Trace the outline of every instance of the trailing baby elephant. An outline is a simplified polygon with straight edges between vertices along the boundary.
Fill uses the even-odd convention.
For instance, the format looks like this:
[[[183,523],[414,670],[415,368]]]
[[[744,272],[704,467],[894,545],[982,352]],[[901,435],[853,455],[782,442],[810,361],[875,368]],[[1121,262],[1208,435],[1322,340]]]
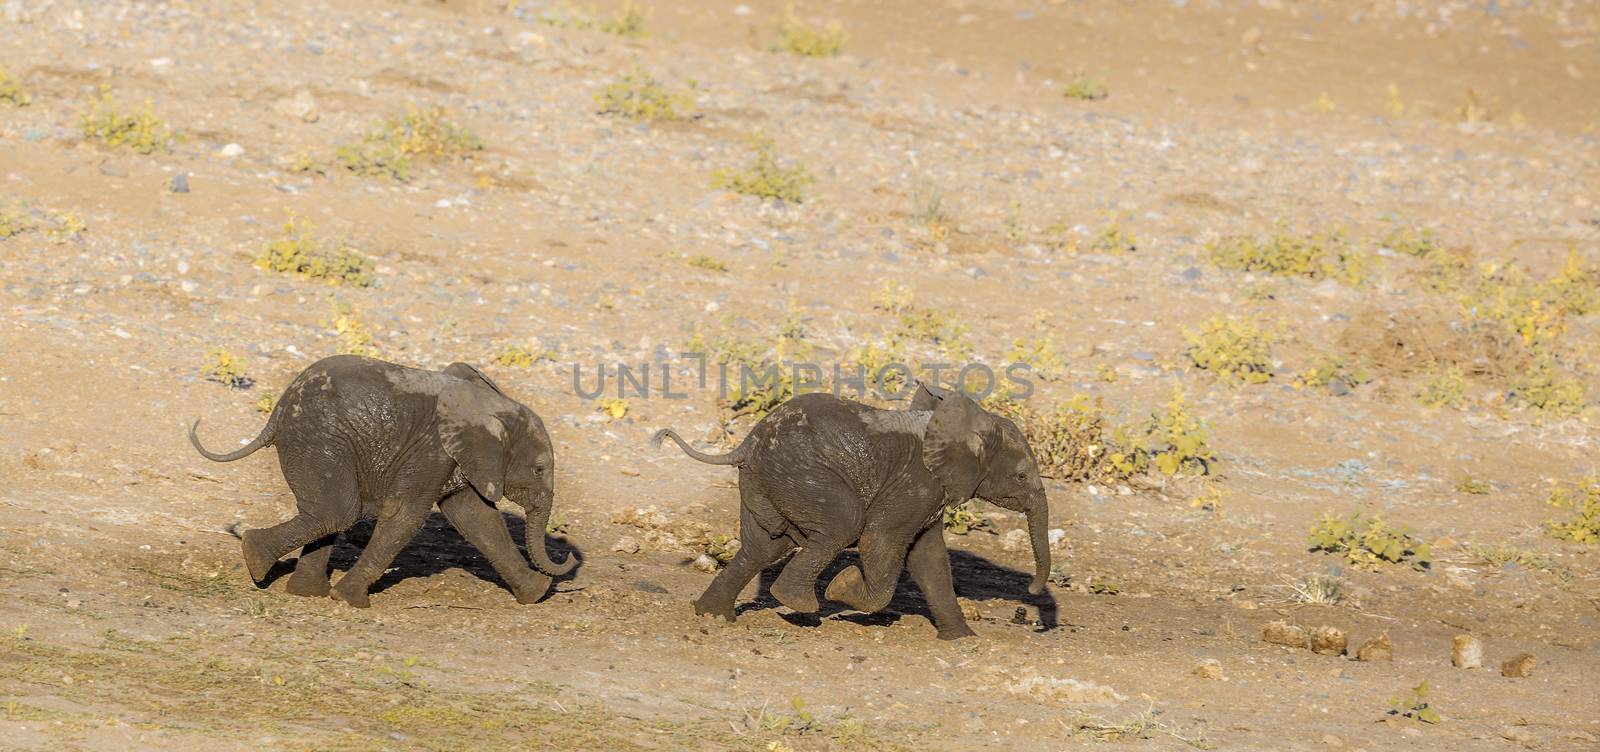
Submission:
[[[490,561],[521,603],[534,603],[546,593],[553,577],[572,571],[576,558],[557,564],[547,557],[544,534],[553,503],[554,460],[552,443],[538,415],[510,398],[474,366],[455,362],[441,371],[421,370],[344,354],[319,360],[297,376],[280,397],[261,433],[246,446],[226,454],[207,451],[197,438],[198,419],[188,432],[192,444],[208,460],[232,462],[269,445],[278,448],[279,464],[297,502],[297,515],[276,526],[245,531],[240,538],[249,575],[259,583],[278,559],[297,548],[303,548],[287,587],[290,593],[311,597],[330,593],[328,563],[336,535],[361,519],[377,519],[371,538],[354,565],[332,590],[334,596],[357,608],[369,606],[368,590],[418,531],[436,503],[449,522]],[[526,509],[526,549],[538,571],[532,570],[515,545],[495,505],[503,494]]]
[[[732,453],[716,456],[693,451],[671,428],[658,432],[655,442],[670,436],[689,456],[706,463],[739,466],[741,549],[695,603],[696,612],[734,619],[734,599],[754,576],[794,548],[799,548],[771,587],[772,595],[789,608],[806,613],[818,610],[814,582],[844,547],[857,546],[862,566],[843,569],[827,586],[825,597],[866,613],[883,609],[890,601],[902,569],[907,569],[929,604],[941,640],[973,635],[957,603],[943,534],[942,509],[978,497],[1027,515],[1037,572],[1029,589],[1034,596],[1042,593],[1050,570],[1047,500],[1035,458],[1021,431],[1010,420],[987,412],[964,394],[923,386],[908,411],[883,410],[820,393],[797,396],[765,417]]]

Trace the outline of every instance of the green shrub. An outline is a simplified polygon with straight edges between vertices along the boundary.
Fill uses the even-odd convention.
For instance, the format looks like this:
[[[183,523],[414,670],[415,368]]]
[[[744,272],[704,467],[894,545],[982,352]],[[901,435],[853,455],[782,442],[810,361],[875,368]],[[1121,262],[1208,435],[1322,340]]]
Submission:
[[[1536,361],[1532,367],[1523,372],[1513,380],[1512,397],[1515,402],[1554,416],[1570,416],[1579,414],[1587,404],[1586,390],[1582,382],[1566,373],[1551,359],[1547,357]]]
[[[1365,366],[1351,362],[1347,356],[1335,353],[1328,353],[1320,356],[1313,366],[1296,376],[1297,384],[1308,387],[1323,387],[1336,380],[1353,387],[1370,382],[1373,378],[1370,372]]]
[[[944,507],[942,513],[943,529],[955,535],[965,535],[975,530],[982,530],[990,527],[989,521],[973,510],[973,502],[969,501],[957,505]]]
[[[1063,95],[1069,99],[1084,101],[1091,101],[1105,99],[1109,93],[1104,81],[1099,77],[1088,72],[1081,67],[1072,72],[1063,90]]]
[[[382,122],[366,133],[358,143],[337,147],[334,158],[337,163],[349,172],[363,176],[386,176],[402,182],[410,180],[414,158],[459,158],[483,149],[483,143],[468,130],[447,120],[443,109],[437,108],[425,111],[410,108],[404,116]]]
[[[324,248],[311,232],[312,226],[290,213],[283,227],[283,235],[267,244],[254,263],[258,268],[308,279],[321,280],[333,285],[370,286],[375,283],[371,261],[343,243],[331,251]]]
[[[82,131],[86,139],[101,142],[109,146],[126,146],[139,153],[148,155],[160,152],[170,152],[174,134],[166,124],[154,115],[151,104],[147,101],[141,111],[126,113],[112,98],[108,88],[102,88],[101,96],[92,103],[90,111],[82,117]]]
[[[201,370],[201,375],[208,380],[216,382],[233,389],[249,389],[254,382],[246,373],[243,360],[225,349],[217,348],[209,351]]]
[[[1235,384],[1259,384],[1268,382],[1274,375],[1270,349],[1274,336],[1249,321],[1232,321],[1218,315],[1201,325],[1199,329],[1185,331],[1185,337],[1189,344],[1187,355],[1197,368],[1214,372],[1226,381]]]
[[[1377,243],[1397,253],[1419,258],[1423,258],[1439,250],[1432,228],[1419,229],[1411,226],[1395,226]]]
[[[1494,488],[1490,482],[1470,476],[1464,476],[1459,479],[1455,485],[1455,490],[1462,493],[1470,495],[1487,495],[1493,492]]]
[[[1122,226],[1120,213],[1113,212],[1108,215],[1107,224],[1095,239],[1091,246],[1092,250],[1099,253],[1110,255],[1119,255],[1133,252],[1137,250],[1137,241],[1134,234]]]
[[[31,96],[24,88],[20,80],[10,75],[4,68],[0,68],[0,101],[6,101],[17,107],[26,106],[32,102]]]
[[[1391,713],[1415,719],[1424,723],[1437,724],[1442,720],[1437,710],[1432,707],[1428,699],[1429,685],[1428,681],[1422,681],[1419,685],[1402,694],[1391,699]]]
[[[781,48],[795,55],[810,57],[831,57],[840,54],[848,39],[848,35],[838,21],[831,21],[825,25],[809,24],[799,19],[795,14],[792,4],[786,9],[784,17],[779,21],[777,28]]]
[[[323,325],[332,331],[339,340],[337,353],[373,357],[377,355],[374,339],[368,327],[360,318],[353,305],[333,300],[330,318],[324,321]]]
[[[1109,456],[1110,465],[1123,476],[1131,476],[1153,466],[1166,476],[1210,474],[1217,458],[1210,445],[1211,435],[1206,423],[1194,415],[1180,388],[1175,386],[1165,410],[1152,411],[1148,420],[1118,427],[1113,433],[1111,444],[1115,447]]]
[[[744,170],[718,170],[713,173],[712,188],[730,190],[736,193],[764,198],[772,198],[794,203],[802,203],[805,188],[814,181],[803,165],[783,166],[773,152],[770,140],[757,140],[755,158]]]
[[[15,203],[8,207],[0,210],[0,240],[4,240],[21,234],[35,230],[37,226],[26,210]]]
[[[1387,525],[1377,513],[1369,518],[1358,512],[1345,519],[1326,513],[1312,528],[1309,540],[1310,550],[1344,554],[1351,566],[1375,570],[1385,563],[1408,563],[1416,569],[1426,569],[1431,563],[1430,546],[1411,537],[1407,528],[1393,528]]]
[[[1087,396],[1078,394],[1047,412],[1036,411],[1021,402],[1002,398],[997,393],[984,402],[984,407],[994,413],[1012,419],[1027,439],[1043,476],[1068,481],[1102,480],[1112,474],[1108,461],[1110,443],[1106,436],[1107,422],[1099,404],[1090,402]]]
[[[726,263],[711,256],[701,254],[692,256],[687,259],[687,264],[692,267],[711,271],[722,272],[728,272],[729,268]]]
[[[1571,487],[1555,486],[1548,497],[1548,503],[1555,508],[1573,513],[1573,517],[1566,521],[1550,521],[1546,523],[1546,530],[1551,536],[1559,539],[1588,544],[1600,543],[1600,481],[1590,478]]]
[[[549,359],[549,354],[541,349],[520,345],[508,344],[494,357],[494,362],[499,366],[525,368],[530,367],[540,360]]]
[[[1355,285],[1365,278],[1370,262],[1368,254],[1351,246],[1340,232],[1299,236],[1280,231],[1266,238],[1232,237],[1207,245],[1207,250],[1213,261],[1220,268],[1241,271],[1262,272],[1275,275],[1320,279],[1328,278]]]
[[[627,1],[617,15],[606,18],[599,17],[598,11],[593,4],[579,5],[563,0],[534,14],[532,20],[556,27],[582,30],[598,30],[608,34],[632,38],[645,38],[650,36],[648,25],[650,14],[647,9]],[[519,11],[522,3],[510,3],[512,12]]]
[[[1459,409],[1465,405],[1465,392],[1467,385],[1465,376],[1461,369],[1455,366],[1443,367],[1433,364],[1425,375],[1424,379],[1415,392],[1416,397],[1424,406],[1435,407],[1443,406]]]
[[[692,91],[676,92],[670,90],[648,73],[635,70],[608,84],[594,95],[600,114],[617,116],[636,121],[679,120],[688,118],[694,110],[694,97]]]
[[[1059,377],[1066,367],[1066,361],[1054,350],[1053,335],[1028,339],[1016,338],[1006,356],[1007,361],[1013,363],[1025,363],[1043,378]]]

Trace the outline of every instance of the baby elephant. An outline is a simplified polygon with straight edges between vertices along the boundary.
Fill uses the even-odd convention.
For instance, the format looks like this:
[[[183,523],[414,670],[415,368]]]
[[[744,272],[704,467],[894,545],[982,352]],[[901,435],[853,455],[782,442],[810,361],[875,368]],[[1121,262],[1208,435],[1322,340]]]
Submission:
[[[966,395],[923,386],[909,411],[882,410],[821,393],[797,396],[766,416],[731,454],[713,456],[694,451],[670,428],[657,433],[656,441],[669,436],[690,456],[704,463],[739,466],[741,549],[695,603],[696,612],[734,619],[734,599],[751,578],[795,547],[799,548],[770,589],[773,596],[790,609],[807,613],[818,610],[814,582],[844,547],[857,546],[862,566],[843,569],[827,586],[825,597],[866,613],[883,609],[890,601],[902,570],[906,568],[926,599],[942,640],[973,635],[957,603],[943,534],[942,509],[978,497],[1028,516],[1036,572],[1029,592],[1041,594],[1050,570],[1047,499],[1030,446],[1014,422],[984,410]]]
[[[206,459],[232,462],[267,446],[277,446],[281,470],[297,501],[297,515],[282,524],[243,532],[242,547],[249,575],[259,583],[278,559],[297,548],[304,547],[286,589],[295,595],[318,596],[329,594],[328,563],[336,535],[361,519],[377,519],[370,541],[332,592],[336,598],[362,609],[369,605],[368,590],[422,526],[436,502],[448,521],[487,558],[521,603],[534,603],[546,593],[552,577],[570,573],[577,560],[553,563],[545,550],[544,534],[553,503],[554,463],[552,443],[538,415],[507,396],[475,366],[457,362],[436,373],[356,356],[344,355],[322,359],[304,370],[284,391],[259,436],[237,451],[216,454],[203,447],[196,436],[198,419],[188,432],[192,444]],[[526,509],[526,548],[539,572],[533,571],[516,547],[495,505],[503,494]]]

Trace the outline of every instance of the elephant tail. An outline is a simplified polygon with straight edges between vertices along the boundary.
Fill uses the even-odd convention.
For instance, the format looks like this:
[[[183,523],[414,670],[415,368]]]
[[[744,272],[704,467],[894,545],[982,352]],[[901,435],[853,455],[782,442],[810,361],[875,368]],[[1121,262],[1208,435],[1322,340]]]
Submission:
[[[214,453],[203,446],[197,436],[197,429],[201,422],[198,417],[189,430],[189,438],[191,443],[200,454],[210,460],[217,462],[231,462],[245,457],[264,447],[271,445],[275,437],[277,424],[277,412],[275,411],[257,437],[246,445],[232,452],[226,453]]]
[[[657,432],[652,439],[652,446],[659,447],[665,438],[670,438],[690,457],[704,463],[716,465],[738,465],[743,462],[747,454],[747,443],[742,443],[732,451],[722,455],[712,455],[700,452],[690,447],[672,428],[666,428]]]

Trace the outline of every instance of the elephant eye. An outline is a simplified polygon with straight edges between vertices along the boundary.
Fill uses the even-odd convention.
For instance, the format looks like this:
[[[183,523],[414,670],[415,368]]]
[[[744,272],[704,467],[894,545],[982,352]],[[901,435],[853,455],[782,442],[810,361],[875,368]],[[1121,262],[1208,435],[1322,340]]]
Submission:
[[[535,475],[541,476],[545,473],[545,468],[541,465],[535,465],[534,470]]]
[[[1028,473],[1025,471],[1017,472],[1016,479],[1020,481],[1026,481],[1028,477]]]

